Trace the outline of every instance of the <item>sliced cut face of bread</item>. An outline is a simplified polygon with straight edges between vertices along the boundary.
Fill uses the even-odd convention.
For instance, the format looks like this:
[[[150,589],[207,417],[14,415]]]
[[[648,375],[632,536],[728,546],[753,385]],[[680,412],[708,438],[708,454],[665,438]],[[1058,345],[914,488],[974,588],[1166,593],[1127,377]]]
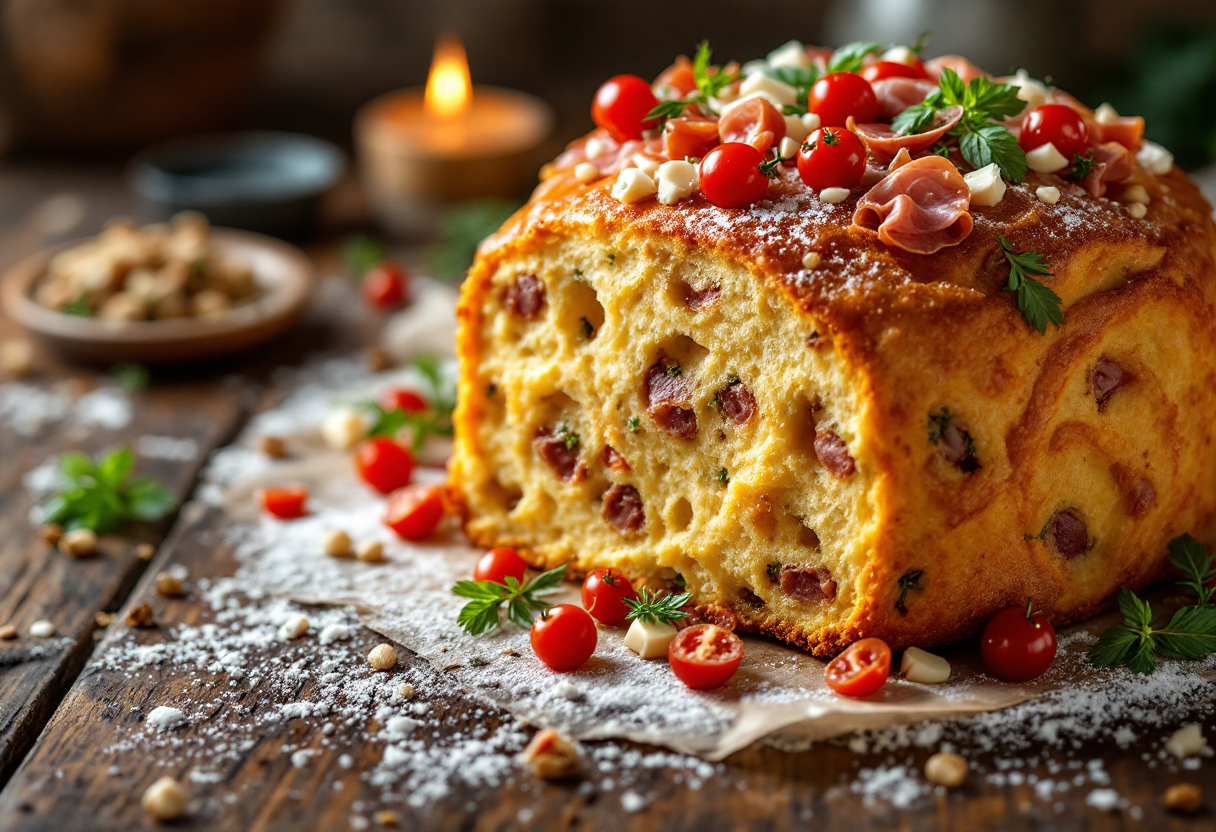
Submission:
[[[776,637],[828,656],[863,635],[924,648],[969,636],[1002,607],[1032,600],[1057,626],[1093,614],[1123,586],[1141,587],[1164,574],[1167,542],[1184,531],[1205,535],[1216,511],[1216,268],[1216,237],[1206,204],[1182,173],[1146,179],[1156,219],[1141,223],[1115,203],[1071,195],[1050,206],[1035,197],[1036,180],[1013,186],[963,243],[928,256],[892,251],[849,223],[852,207],[824,205],[787,172],[754,209],[720,210],[696,195],[685,203],[624,205],[610,197],[611,182],[551,184],[484,246],[462,290],[458,347],[461,370],[451,482],[470,537],[480,545],[516,545],[536,567],[570,563],[572,577],[606,565],[618,567],[638,583],[692,593],[698,616]],[[1065,325],[1034,332],[1003,285],[1009,273],[997,241],[1005,236],[1045,257],[1066,318]]]

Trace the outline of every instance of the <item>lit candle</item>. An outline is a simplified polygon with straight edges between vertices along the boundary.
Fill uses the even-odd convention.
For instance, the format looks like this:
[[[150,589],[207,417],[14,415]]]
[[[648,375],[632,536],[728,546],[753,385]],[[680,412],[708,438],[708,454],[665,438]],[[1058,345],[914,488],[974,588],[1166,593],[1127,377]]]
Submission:
[[[551,109],[539,99],[518,91],[472,85],[464,49],[458,39],[446,36],[437,42],[425,89],[408,89],[390,93],[370,102],[357,114],[355,128],[362,180],[378,218],[393,231],[420,231],[434,226],[437,206],[480,196],[512,196],[533,181],[539,160],[536,153],[550,133],[554,122]]]

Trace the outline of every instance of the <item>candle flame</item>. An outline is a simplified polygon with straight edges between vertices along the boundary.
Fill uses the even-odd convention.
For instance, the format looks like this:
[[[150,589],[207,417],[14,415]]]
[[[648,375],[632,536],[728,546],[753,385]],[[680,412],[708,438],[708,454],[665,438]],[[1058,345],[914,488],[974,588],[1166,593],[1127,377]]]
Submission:
[[[425,90],[425,107],[428,112],[440,118],[453,118],[464,114],[469,107],[472,95],[472,87],[465,50],[460,40],[454,36],[442,36],[436,44]]]

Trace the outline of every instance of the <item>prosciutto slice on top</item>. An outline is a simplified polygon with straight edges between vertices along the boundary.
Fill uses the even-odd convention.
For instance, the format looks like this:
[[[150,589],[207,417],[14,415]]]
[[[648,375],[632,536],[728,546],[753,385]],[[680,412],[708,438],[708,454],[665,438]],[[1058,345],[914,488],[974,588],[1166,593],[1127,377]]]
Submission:
[[[889,121],[906,109],[923,101],[926,96],[938,89],[936,80],[900,77],[878,79],[871,85],[878,103],[877,118]]]
[[[948,68],[957,73],[962,81],[966,83],[977,77],[992,77],[991,75],[978,67],[962,56],[954,55],[943,55],[924,62],[924,68],[929,77],[935,79],[939,78],[942,70]]]
[[[881,159],[891,159],[902,149],[907,149],[908,153],[913,154],[930,147],[940,140],[944,134],[955,126],[962,118],[964,111],[961,106],[952,106],[938,111],[935,116],[932,127],[928,131],[909,135],[904,135],[894,132],[889,124],[871,123],[856,125],[856,131],[872,154]]]
[[[945,247],[958,244],[967,237],[974,225],[969,210],[970,190],[956,167],[949,161],[934,154],[910,162],[894,171],[879,182],[859,200],[853,218],[854,225],[876,231],[884,245],[919,254],[931,254]]]

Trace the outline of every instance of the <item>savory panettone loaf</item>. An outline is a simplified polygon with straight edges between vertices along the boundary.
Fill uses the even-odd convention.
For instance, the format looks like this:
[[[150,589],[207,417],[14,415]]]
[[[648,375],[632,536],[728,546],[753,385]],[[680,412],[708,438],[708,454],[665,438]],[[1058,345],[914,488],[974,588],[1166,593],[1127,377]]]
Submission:
[[[865,174],[840,188],[810,188],[792,156],[819,153],[832,130],[816,114],[815,78],[849,63],[823,50],[790,45],[710,92],[671,78],[695,69],[682,60],[655,85],[656,99],[689,102],[645,123],[635,138],[611,124],[578,141],[546,171],[535,197],[483,246],[463,288],[459,311],[460,384],[451,483],[464,508],[466,533],[479,545],[515,545],[537,568],[569,563],[571,576],[613,565],[639,581],[685,587],[703,617],[830,654],[862,636],[925,647],[968,636],[998,609],[1030,600],[1057,625],[1090,616],[1122,586],[1140,587],[1162,577],[1168,540],[1186,531],[1205,538],[1216,508],[1216,236],[1209,205],[1163,149],[1141,139],[1142,122],[1082,104],[1021,74],[988,85],[1013,90],[1027,114],[992,108],[986,120],[1025,142],[1030,110],[1055,103],[1072,108],[1085,124],[1086,147],[1073,155],[994,144],[988,167],[967,135],[986,114],[952,107],[947,85],[990,78],[957,57],[921,63],[906,50],[847,58],[861,75],[878,57],[919,69],[918,90],[873,78],[879,112],[845,123],[865,142]],[[719,207],[706,197],[708,156],[691,186],[663,173],[683,121],[716,122],[723,141],[738,136],[770,159],[768,189],[748,208]],[[749,105],[762,120],[781,104],[784,130],[727,123]],[[899,113],[924,99],[927,122],[900,131]],[[698,61],[695,82],[736,72]]]

